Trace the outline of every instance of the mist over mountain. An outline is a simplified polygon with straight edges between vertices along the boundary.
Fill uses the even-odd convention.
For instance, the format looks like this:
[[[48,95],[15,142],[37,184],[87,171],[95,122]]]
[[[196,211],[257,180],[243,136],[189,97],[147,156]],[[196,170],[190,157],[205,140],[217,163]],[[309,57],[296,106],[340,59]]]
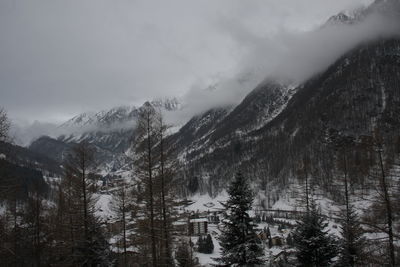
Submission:
[[[211,84],[201,81],[190,89],[180,100],[176,98],[151,101],[152,106],[163,111],[167,123],[173,126],[170,133],[180,153],[189,159],[193,157],[193,153],[203,153],[208,150],[213,151],[221,147],[229,147],[233,140],[247,138],[242,135],[255,135],[251,133],[274,123],[274,118],[287,111],[292,97],[301,94],[311,77],[318,77],[331,68],[333,63],[343,59],[343,55],[356,48],[381,40],[397,38],[400,31],[399,17],[395,15],[399,9],[397,1],[376,1],[370,6],[342,12],[329,18],[325,24],[312,31],[293,33],[283,31],[270,38],[257,38],[237,25],[237,31],[232,31],[235,27],[229,27],[232,38],[248,38],[252,40],[249,51],[242,59],[242,64],[234,76],[216,76]],[[34,141],[31,147],[40,150],[40,146],[34,140],[41,133],[65,143],[72,143],[86,140],[96,144],[107,156],[101,157],[109,163],[114,161],[113,153],[117,153],[121,156],[130,149],[139,107],[129,106],[121,106],[109,110],[82,113],[57,126],[49,124],[42,125],[38,123],[33,124],[22,139]]]
[[[231,78],[220,76],[210,85],[201,82],[190,90],[179,101],[175,98],[149,102],[154,108],[162,110],[168,124],[173,126],[170,137],[175,146],[180,157],[189,162],[189,168],[202,164],[209,165],[209,162],[193,163],[216,153],[227,153],[237,142],[241,147],[254,145],[244,140],[257,140],[267,138],[265,142],[270,143],[265,134],[271,131],[277,134],[274,128],[280,118],[289,112],[294,103],[307,89],[312,83],[331,72],[333,67],[339,64],[338,71],[346,70],[345,66],[359,64],[359,68],[366,68],[373,63],[360,63],[361,58],[352,60],[352,54],[380,40],[394,40],[399,37],[400,29],[399,17],[395,15],[399,9],[397,1],[376,1],[370,6],[340,13],[328,19],[325,24],[312,31],[293,34],[281,31],[274,39],[266,38],[254,38],[249,53],[245,56],[239,73]],[[102,157],[109,165],[120,164],[115,162],[115,152],[120,159],[131,148],[134,134],[135,122],[140,107],[123,106],[99,112],[80,114],[53,129],[49,136],[67,144],[85,140],[95,144],[103,153]],[[47,138],[32,142],[31,148],[40,153],[39,141],[41,145]],[[250,33],[231,32],[233,38],[248,37]],[[390,50],[383,53],[397,53],[394,45]],[[257,159],[260,152],[251,151]],[[385,75],[378,80],[389,80]],[[301,103],[302,108],[311,104]],[[380,58],[380,52],[373,52]],[[207,171],[214,172],[213,167]],[[291,115],[290,119],[296,118]]]
[[[79,113],[58,124],[36,122],[26,127],[14,128],[16,142],[27,147],[0,143],[0,162],[7,168],[7,175],[13,175],[27,185],[25,195],[29,196],[36,181],[56,207],[71,195],[78,200],[85,197],[85,167],[92,158],[86,154],[84,145],[95,157],[89,168],[94,172],[86,191],[93,193],[94,213],[110,232],[109,245],[117,256],[128,255],[136,263],[142,248],[134,242],[144,242],[145,259],[150,259],[149,244],[154,242],[152,249],[168,254],[169,243],[150,241],[148,229],[161,232],[159,240],[170,240],[164,234],[170,231],[171,235],[183,227],[181,236],[189,237],[189,245],[196,234],[198,251],[189,251],[198,258],[200,266],[211,266],[225,251],[216,251],[209,255],[201,252],[202,235],[209,232],[208,245],[226,233],[226,223],[233,225],[238,222],[228,219],[225,210],[241,190],[246,191],[251,220],[264,227],[254,235],[263,245],[259,247],[266,254],[262,261],[272,267],[298,265],[303,247],[295,245],[301,241],[314,242],[314,237],[298,237],[302,219],[306,226],[316,226],[306,221],[309,216],[320,216],[322,232],[332,238],[332,246],[337,246],[337,257],[333,256],[323,266],[336,266],[345,254],[341,245],[346,240],[353,214],[360,226],[356,234],[367,240],[362,249],[368,248],[368,256],[356,258],[374,266],[396,266],[394,262],[400,260],[398,241],[400,233],[399,185],[400,179],[400,0],[375,0],[363,6],[333,14],[311,30],[283,28],[267,34],[254,29],[243,21],[221,14],[213,25],[239,47],[233,56],[237,62],[226,71],[207,76],[196,74],[182,94],[150,100],[134,105],[121,105],[99,111]],[[126,207],[110,208],[127,193],[134,212],[118,217]],[[117,239],[126,238],[125,226],[136,235],[129,242],[133,251],[123,253]],[[54,212],[54,221],[61,221],[64,210]],[[84,194],[72,195],[73,190],[82,185]],[[29,173],[33,179],[21,179],[23,172]],[[153,265],[162,260],[153,253]],[[176,212],[176,221],[165,219]],[[153,216],[148,221],[139,221],[147,216]],[[73,208],[66,217],[76,214]],[[243,16],[251,16],[241,9]],[[72,173],[76,168],[82,173]]]

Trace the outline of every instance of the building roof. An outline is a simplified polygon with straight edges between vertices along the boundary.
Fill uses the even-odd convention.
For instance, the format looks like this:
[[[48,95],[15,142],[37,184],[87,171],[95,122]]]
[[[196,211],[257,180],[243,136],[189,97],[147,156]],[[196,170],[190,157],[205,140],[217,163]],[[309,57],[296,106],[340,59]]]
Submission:
[[[208,222],[208,219],[206,218],[199,218],[197,219],[190,219],[190,222],[194,222],[192,223],[197,222]]]
[[[173,225],[177,225],[175,226],[182,225],[187,225],[187,221],[185,220],[186,221],[182,220],[177,221],[173,222]]]

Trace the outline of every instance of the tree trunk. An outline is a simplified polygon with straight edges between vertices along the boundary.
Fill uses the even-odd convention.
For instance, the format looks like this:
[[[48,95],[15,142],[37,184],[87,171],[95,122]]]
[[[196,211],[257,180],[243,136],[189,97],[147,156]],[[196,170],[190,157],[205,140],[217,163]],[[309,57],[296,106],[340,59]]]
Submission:
[[[127,252],[126,235],[126,222],[125,205],[125,196],[126,198],[125,192],[125,188],[123,188],[122,195],[122,214],[123,232],[123,240],[124,258],[124,267],[127,267]]]
[[[86,182],[86,168],[85,163],[86,165],[85,158],[85,151],[82,150],[81,153],[81,168],[82,174],[81,172],[82,185],[83,201],[84,221],[84,236],[86,241],[87,241],[88,235],[88,212],[87,201]]]
[[[166,266],[171,264],[170,252],[169,243],[168,222],[167,221],[167,207],[165,197],[165,173],[164,166],[165,168],[164,149],[164,135],[163,137],[164,126],[162,120],[162,118],[160,118],[160,156],[161,178],[161,194],[163,223],[164,245],[164,257],[166,262]]]
[[[382,188],[384,195],[384,200],[386,208],[387,222],[388,227],[389,247],[390,266],[393,267],[395,266],[395,252],[393,241],[394,237],[393,236],[393,218],[391,202],[388,190],[385,173],[382,156],[382,150],[378,148],[378,153],[380,165],[381,173],[381,180]]]
[[[148,111],[147,116],[147,133],[148,141],[147,139],[148,165],[149,193],[150,217],[151,237],[152,259],[152,263],[153,267],[157,267],[156,246],[155,230],[154,225],[154,213],[153,192],[152,170],[152,156],[151,129],[151,125],[150,114]]]

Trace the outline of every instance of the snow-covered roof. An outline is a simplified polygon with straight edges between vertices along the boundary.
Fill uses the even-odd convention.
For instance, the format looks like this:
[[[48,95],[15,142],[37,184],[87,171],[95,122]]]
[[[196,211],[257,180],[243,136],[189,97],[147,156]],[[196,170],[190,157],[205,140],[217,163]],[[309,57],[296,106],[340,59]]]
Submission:
[[[186,219],[185,221],[181,220],[173,222],[173,225],[179,226],[180,225],[186,225],[187,223]]]
[[[190,222],[208,222],[208,219],[206,218],[200,218],[196,219],[191,219]]]
[[[271,254],[275,257],[282,253],[283,252],[285,251],[280,248],[274,247],[273,246],[270,250]]]

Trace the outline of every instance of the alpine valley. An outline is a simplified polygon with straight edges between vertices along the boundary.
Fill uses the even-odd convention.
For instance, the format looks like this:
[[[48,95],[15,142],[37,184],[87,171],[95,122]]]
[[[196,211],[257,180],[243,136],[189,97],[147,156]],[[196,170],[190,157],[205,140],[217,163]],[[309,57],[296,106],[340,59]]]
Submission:
[[[344,206],[343,178],[349,183],[349,190],[353,205],[364,222],[365,237],[372,243],[386,238],[388,232],[379,199],[382,194],[378,189],[382,185],[381,174],[386,174],[393,211],[393,232],[397,261],[400,262],[400,190],[400,2],[396,0],[377,0],[368,7],[352,12],[344,12],[330,18],[319,30],[329,27],[353,26],[361,24],[375,16],[383,16],[392,21],[399,34],[383,34],[373,38],[367,38],[348,49],[326,67],[301,82],[269,76],[257,82],[257,86],[236,105],[215,107],[200,113],[182,123],[172,120],[165,139],[169,152],[177,159],[174,186],[180,198],[190,201],[187,209],[193,212],[221,211],[220,201],[226,201],[228,185],[239,169],[243,173],[255,193],[252,213],[263,225],[270,213],[274,211],[275,220],[291,225],[296,219],[290,214],[305,211],[304,193],[310,191],[321,212],[328,219],[330,232],[340,237],[338,215]],[[141,107],[123,106],[95,113],[82,113],[58,126],[56,135],[39,137],[26,147],[8,144],[0,146],[1,163],[7,165],[6,171],[17,173],[18,179],[26,179],[27,193],[34,184],[21,174],[31,172],[32,179],[39,179],[41,190],[54,193],[65,171],[64,162],[73,146],[83,141],[88,142],[95,149],[97,172],[104,186],[96,193],[98,197],[97,212],[103,220],[112,220],[113,214],[108,205],[111,200],[110,194],[121,177],[130,181],[136,179],[136,150],[139,132],[136,125],[141,111],[149,108],[160,112],[167,118],[174,118],[189,108],[183,100],[172,98],[145,102]],[[273,265],[282,251],[292,256],[290,247],[282,246],[270,251],[269,266],[292,266],[288,265]],[[200,264],[206,265],[213,263],[213,257],[218,257],[218,251],[208,257],[198,252]],[[386,244],[373,246],[371,253],[379,258]],[[288,238],[287,232],[276,230],[276,234]],[[382,261],[377,260],[369,266],[381,266]],[[0,179],[0,185],[8,181]]]
[[[371,136],[377,129],[384,138],[398,136],[400,124],[400,64],[400,40],[396,35],[361,43],[344,54],[327,68],[297,86],[268,78],[261,82],[236,106],[216,107],[198,114],[182,125],[173,125],[168,137],[168,141],[179,159],[182,167],[179,172],[183,186],[196,177],[200,186],[194,190],[216,196],[238,168],[249,174],[255,185],[265,186],[266,182],[280,184],[284,187],[296,176],[296,172],[305,156],[313,163],[317,184],[329,186],[335,178],[334,158],[336,153],[329,145],[327,141],[331,134],[354,137]],[[60,163],[72,144],[85,140],[94,145],[99,156],[99,163],[104,173],[131,169],[130,160],[135,139],[135,122],[141,109],[149,105],[170,117],[186,108],[178,99],[166,99],[146,102],[142,107],[124,106],[92,114],[84,113],[76,116],[58,127],[59,136],[54,138],[47,136],[40,137],[29,145],[29,151],[46,156]],[[386,12],[393,16],[398,16],[400,11],[399,3],[395,1],[377,1],[367,8],[350,15],[341,13],[329,19],[324,27],[334,24],[352,24],[361,23],[372,14]]]

